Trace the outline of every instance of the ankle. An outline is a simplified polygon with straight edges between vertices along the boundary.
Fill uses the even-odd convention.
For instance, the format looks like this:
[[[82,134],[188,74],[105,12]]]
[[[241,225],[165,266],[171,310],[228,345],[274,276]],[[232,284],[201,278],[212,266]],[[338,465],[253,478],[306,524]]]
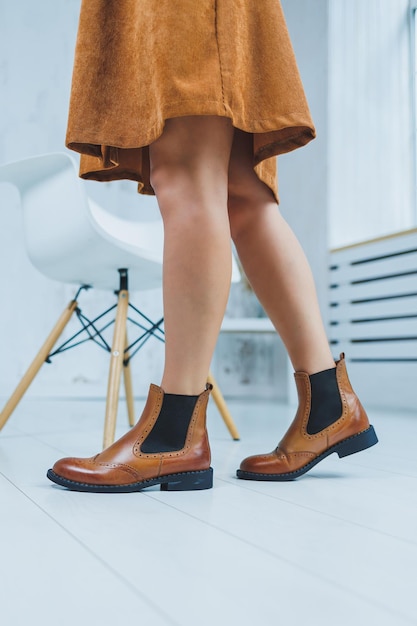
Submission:
[[[336,366],[333,356],[330,353],[329,356],[324,355],[322,356],[313,356],[310,358],[306,358],[304,354],[303,359],[293,363],[294,371],[297,372],[302,372],[306,373],[310,376],[320,372],[335,368]]]
[[[182,396],[198,396],[206,389],[207,375],[204,377],[187,376],[183,378],[173,375],[175,377],[164,375],[161,382],[160,387],[164,390],[164,394],[168,394]]]

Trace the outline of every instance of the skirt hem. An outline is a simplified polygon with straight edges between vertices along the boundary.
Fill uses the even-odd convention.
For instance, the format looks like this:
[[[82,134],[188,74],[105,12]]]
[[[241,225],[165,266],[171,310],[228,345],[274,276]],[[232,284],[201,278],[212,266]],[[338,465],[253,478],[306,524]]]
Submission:
[[[66,146],[82,155],[80,166],[80,176],[84,179],[105,182],[124,179],[132,180],[138,183],[138,193],[155,195],[149,180],[149,164],[148,147],[162,134],[166,119],[195,115],[195,109],[180,113],[172,111],[153,125],[149,131],[141,137],[131,138],[113,136],[104,130],[92,132],[71,128],[71,132],[67,134]],[[256,174],[272,191],[277,202],[279,201],[275,177],[262,170],[262,161],[294,150],[305,145],[316,137],[315,128],[300,121],[303,116],[293,112],[281,116],[274,120],[268,119],[251,122],[236,119],[236,117],[225,113],[223,104],[218,103],[219,109],[198,115],[217,115],[231,119],[233,127],[254,135],[254,166]],[[267,143],[260,141],[256,147],[258,134],[260,140],[263,135],[268,137]]]

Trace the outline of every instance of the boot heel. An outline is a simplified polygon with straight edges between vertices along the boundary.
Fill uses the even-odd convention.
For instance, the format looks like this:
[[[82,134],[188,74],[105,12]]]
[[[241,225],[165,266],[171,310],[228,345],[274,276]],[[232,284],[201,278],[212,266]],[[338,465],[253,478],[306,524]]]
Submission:
[[[213,468],[207,470],[190,472],[182,474],[173,475],[168,478],[167,482],[161,483],[160,490],[163,491],[180,491],[197,490],[210,489],[213,485]]]
[[[335,450],[340,458],[359,452],[368,448],[374,445],[379,441],[373,427],[371,425],[368,429],[350,438],[344,442],[342,442],[337,446]]]

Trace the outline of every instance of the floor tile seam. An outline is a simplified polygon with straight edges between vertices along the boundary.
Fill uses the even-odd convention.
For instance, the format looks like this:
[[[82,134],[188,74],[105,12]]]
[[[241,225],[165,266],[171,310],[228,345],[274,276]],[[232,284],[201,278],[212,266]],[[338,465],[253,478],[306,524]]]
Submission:
[[[414,547],[417,546],[417,541],[412,541],[368,526],[336,515],[331,513],[327,513],[306,505],[301,504],[279,497],[259,491],[245,484],[240,485],[236,485],[229,480],[218,476],[216,476],[216,480],[224,482],[238,488],[241,488],[261,496],[264,496],[270,499],[276,500],[292,506],[306,510],[350,525],[355,526],[388,538],[393,539],[408,546],[410,545]]]
[[[157,498],[148,492],[147,496],[162,503],[164,505],[190,517],[211,528],[260,552],[301,572],[316,579],[318,579],[322,582],[343,592],[354,596],[369,605],[391,613],[394,617],[398,617],[415,626],[416,623],[409,616],[399,612],[391,607],[386,605],[344,585],[313,571],[306,567],[294,562],[287,558],[270,551],[246,539],[234,534],[227,530],[200,518],[192,514],[185,512],[179,508]]]
[[[38,433],[31,436],[36,441],[42,444],[62,455],[66,456],[70,456],[67,451],[43,439],[42,435],[49,435],[49,433]],[[58,432],[50,433],[51,435],[58,434],[65,434],[69,431],[56,431]],[[82,433],[78,432],[77,435],[84,435],[87,433],[83,432]],[[102,430],[99,434],[99,440],[102,436]],[[99,447],[98,443],[95,448]],[[89,455],[92,456],[92,454]]]
[[[31,433],[26,431],[24,427],[22,429],[22,425],[19,424],[18,420],[12,423],[12,428],[19,432],[21,436],[30,436],[33,434]],[[3,437],[4,436],[6,437],[8,435],[0,435],[1,436]]]
[[[42,432],[41,434],[37,434],[33,436],[33,440],[34,439],[47,447],[55,451],[61,455],[68,456],[65,450],[62,450],[62,448],[56,446],[46,441],[42,438]]]
[[[171,616],[163,610],[160,606],[147,596],[126,577],[115,568],[77,536],[25,492],[22,488],[17,485],[0,471],[0,475],[4,477],[15,489],[29,501],[49,519],[57,525],[61,530],[81,547],[113,576],[126,586],[130,591],[153,610],[157,614],[166,621],[167,625],[174,626],[182,626],[179,622],[173,620]]]
[[[66,435],[66,434],[79,436],[84,435],[93,436],[91,435],[97,436],[100,440],[102,437],[103,429],[84,429],[80,430],[79,428],[62,428],[60,429],[50,429],[31,431],[20,431],[26,434],[33,436],[38,436],[47,435],[45,436],[53,435]],[[124,434],[122,431],[120,434]]]
[[[16,433],[18,434],[1,435],[1,439],[4,440],[12,439],[21,438],[31,437],[31,435],[24,433]]]
[[[57,447],[49,442],[44,440],[42,437],[42,433],[38,433],[36,434],[30,434],[19,436],[23,438],[28,438],[32,439],[37,442],[40,443],[48,448],[57,452],[57,454],[66,456],[66,451],[59,447]],[[59,433],[51,433],[54,434],[63,434],[63,432],[68,432],[66,431],[59,431]],[[46,434],[50,434],[48,433],[43,433]]]
[[[364,468],[370,470],[381,472],[387,474],[391,474],[395,476],[402,476],[408,478],[417,479],[417,474],[412,474],[396,471],[386,469],[377,467],[373,467],[372,465],[365,465],[362,463],[352,460],[346,460],[346,464],[348,464],[351,466]]]
[[[66,429],[54,430],[36,430],[36,432],[32,431],[28,431],[19,429],[19,433],[11,435],[1,435],[0,433],[0,438],[6,439],[14,437],[31,437],[35,438],[44,435],[48,436],[61,435],[73,435],[77,434],[78,436],[86,434],[91,434],[91,431],[70,430]]]

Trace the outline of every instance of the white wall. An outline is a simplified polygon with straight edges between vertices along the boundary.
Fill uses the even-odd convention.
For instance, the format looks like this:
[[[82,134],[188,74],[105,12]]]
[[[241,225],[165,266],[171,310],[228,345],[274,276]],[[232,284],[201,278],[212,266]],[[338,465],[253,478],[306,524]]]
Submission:
[[[410,13],[408,0],[329,0],[329,7],[329,211],[329,241],[332,248],[367,239],[416,225],[414,158],[415,139],[413,109]]]

